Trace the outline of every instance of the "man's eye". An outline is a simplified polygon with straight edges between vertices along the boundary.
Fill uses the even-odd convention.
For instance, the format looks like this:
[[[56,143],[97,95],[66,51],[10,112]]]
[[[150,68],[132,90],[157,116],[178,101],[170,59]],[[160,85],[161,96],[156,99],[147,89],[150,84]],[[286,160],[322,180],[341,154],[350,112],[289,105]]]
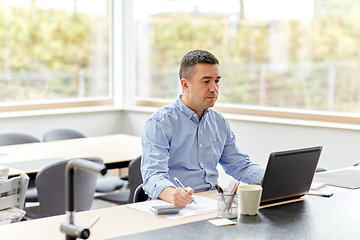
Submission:
[[[204,83],[209,83],[209,81],[204,81]]]

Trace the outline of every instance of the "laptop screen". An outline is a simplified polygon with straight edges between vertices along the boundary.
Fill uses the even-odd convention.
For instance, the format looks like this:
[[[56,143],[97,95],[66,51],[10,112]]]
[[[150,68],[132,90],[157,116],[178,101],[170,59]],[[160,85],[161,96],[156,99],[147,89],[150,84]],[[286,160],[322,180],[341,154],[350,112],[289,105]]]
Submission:
[[[288,199],[301,197],[309,191],[311,184],[318,162],[322,148],[320,145],[316,147],[312,147],[278,152],[274,152],[270,154],[265,173],[262,184],[263,189],[261,201],[262,205],[274,202],[286,200]]]

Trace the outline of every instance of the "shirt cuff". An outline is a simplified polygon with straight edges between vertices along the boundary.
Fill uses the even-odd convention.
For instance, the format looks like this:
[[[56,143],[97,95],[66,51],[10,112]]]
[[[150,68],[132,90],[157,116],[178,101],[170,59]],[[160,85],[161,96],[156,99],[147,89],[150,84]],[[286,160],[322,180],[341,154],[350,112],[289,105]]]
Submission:
[[[176,188],[172,182],[166,179],[162,179],[162,180],[152,177],[154,178],[147,179],[149,180],[145,183],[144,184],[144,188],[148,195],[150,195],[151,198],[158,198],[161,192],[167,187],[172,187]]]

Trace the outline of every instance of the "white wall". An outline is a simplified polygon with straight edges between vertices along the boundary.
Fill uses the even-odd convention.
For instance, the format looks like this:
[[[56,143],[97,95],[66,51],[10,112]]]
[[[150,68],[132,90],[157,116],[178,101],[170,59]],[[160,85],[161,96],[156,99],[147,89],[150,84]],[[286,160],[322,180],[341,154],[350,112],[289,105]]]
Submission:
[[[250,155],[251,160],[263,166],[266,166],[269,154],[274,151],[286,150],[291,149],[321,145],[323,149],[320,159],[319,165],[322,165],[330,169],[333,169],[350,166],[360,159],[360,132],[355,130],[349,130],[330,128],[302,126],[279,124],[233,120],[229,119],[229,122],[237,138],[238,145],[240,150]],[[150,115],[150,113],[126,111],[122,113],[123,133],[141,136],[142,130],[146,120]]]
[[[328,128],[316,127],[298,126],[278,124],[264,123],[249,122],[229,121],[236,135],[240,149],[250,155],[253,161],[257,162],[265,166],[270,152],[298,148],[322,145],[323,149],[320,159],[319,164],[331,169],[345,167],[353,165],[360,157],[360,131],[347,130]]]
[[[57,127],[72,128],[77,130],[89,137],[121,133],[122,126],[121,117],[121,111],[108,111],[104,112],[76,113],[66,114],[44,115],[36,116],[18,117],[4,118],[0,118],[0,132],[21,132],[29,134],[41,139],[44,132],[48,129]]]
[[[250,155],[251,160],[265,167],[270,152],[319,145],[323,146],[323,151],[321,155],[319,164],[328,168],[333,169],[351,166],[360,158],[360,131],[329,128],[290,125],[245,121],[233,120],[229,119],[230,124],[237,138],[240,150]],[[76,129],[82,132],[87,136],[98,136],[102,135],[122,133],[141,136],[144,125],[151,112],[131,111],[108,111],[104,112],[82,113],[42,116],[4,118],[0,118],[0,132],[9,131],[25,132],[40,138],[45,130],[54,127],[66,127]],[[221,185],[226,185],[229,178],[224,175],[225,173],[219,168],[221,174],[220,181]]]
[[[255,162],[265,167],[270,153],[276,151],[307,147],[321,145],[323,150],[318,164],[328,168],[333,169],[352,166],[360,157],[360,132],[355,130],[346,130],[342,129],[291,125],[246,121],[232,120],[228,120],[237,138],[238,145],[241,151],[248,154],[253,162]],[[123,133],[141,136],[142,130],[147,118],[150,116],[150,113],[126,111],[122,113]],[[219,167],[220,176],[219,183],[224,186],[227,186],[229,179],[221,168]]]

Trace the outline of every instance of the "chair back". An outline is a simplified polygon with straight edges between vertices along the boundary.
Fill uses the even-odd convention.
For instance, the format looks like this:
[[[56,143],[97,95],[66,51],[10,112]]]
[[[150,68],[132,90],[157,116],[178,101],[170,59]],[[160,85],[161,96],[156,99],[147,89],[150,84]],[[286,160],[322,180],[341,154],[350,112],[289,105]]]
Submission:
[[[0,133],[0,146],[13,145],[20,144],[31,143],[40,142],[40,140],[30,135],[23,133],[10,132],[8,133]]]
[[[133,203],[140,202],[142,202],[148,200],[149,197],[145,192],[143,188],[143,183],[141,183],[135,190],[133,199]]]
[[[28,186],[29,178],[27,174],[25,173],[21,173],[20,176],[11,178],[1,183],[0,184],[0,210],[2,210],[11,207],[16,207],[20,209],[23,209],[25,200],[25,194]]]
[[[43,169],[37,174],[36,181],[36,186],[38,193],[39,204],[38,218],[51,216],[65,213],[65,169],[68,159],[51,165]],[[74,197],[75,201],[75,212],[84,211],[90,209],[93,201],[95,190],[97,175],[77,169],[74,172],[74,187],[75,193]],[[103,160],[99,158],[94,157],[92,158],[83,158],[81,159],[92,161],[98,163],[103,164]]]
[[[53,141],[64,140],[68,139],[85,138],[85,135],[76,130],[64,128],[55,128],[57,129],[53,129],[46,131],[43,135],[43,140],[44,142]]]
[[[139,156],[131,161],[129,164],[128,169],[128,176],[129,180],[128,187],[130,189],[129,202],[129,203],[133,202],[133,199],[136,188],[143,183],[140,167],[141,163],[141,156]]]
[[[132,203],[136,189],[143,181],[140,169],[141,161],[141,156],[139,156],[131,161],[128,166],[128,182],[127,189],[123,191],[113,192],[100,195],[95,198],[111,202],[117,204],[123,204]]]

